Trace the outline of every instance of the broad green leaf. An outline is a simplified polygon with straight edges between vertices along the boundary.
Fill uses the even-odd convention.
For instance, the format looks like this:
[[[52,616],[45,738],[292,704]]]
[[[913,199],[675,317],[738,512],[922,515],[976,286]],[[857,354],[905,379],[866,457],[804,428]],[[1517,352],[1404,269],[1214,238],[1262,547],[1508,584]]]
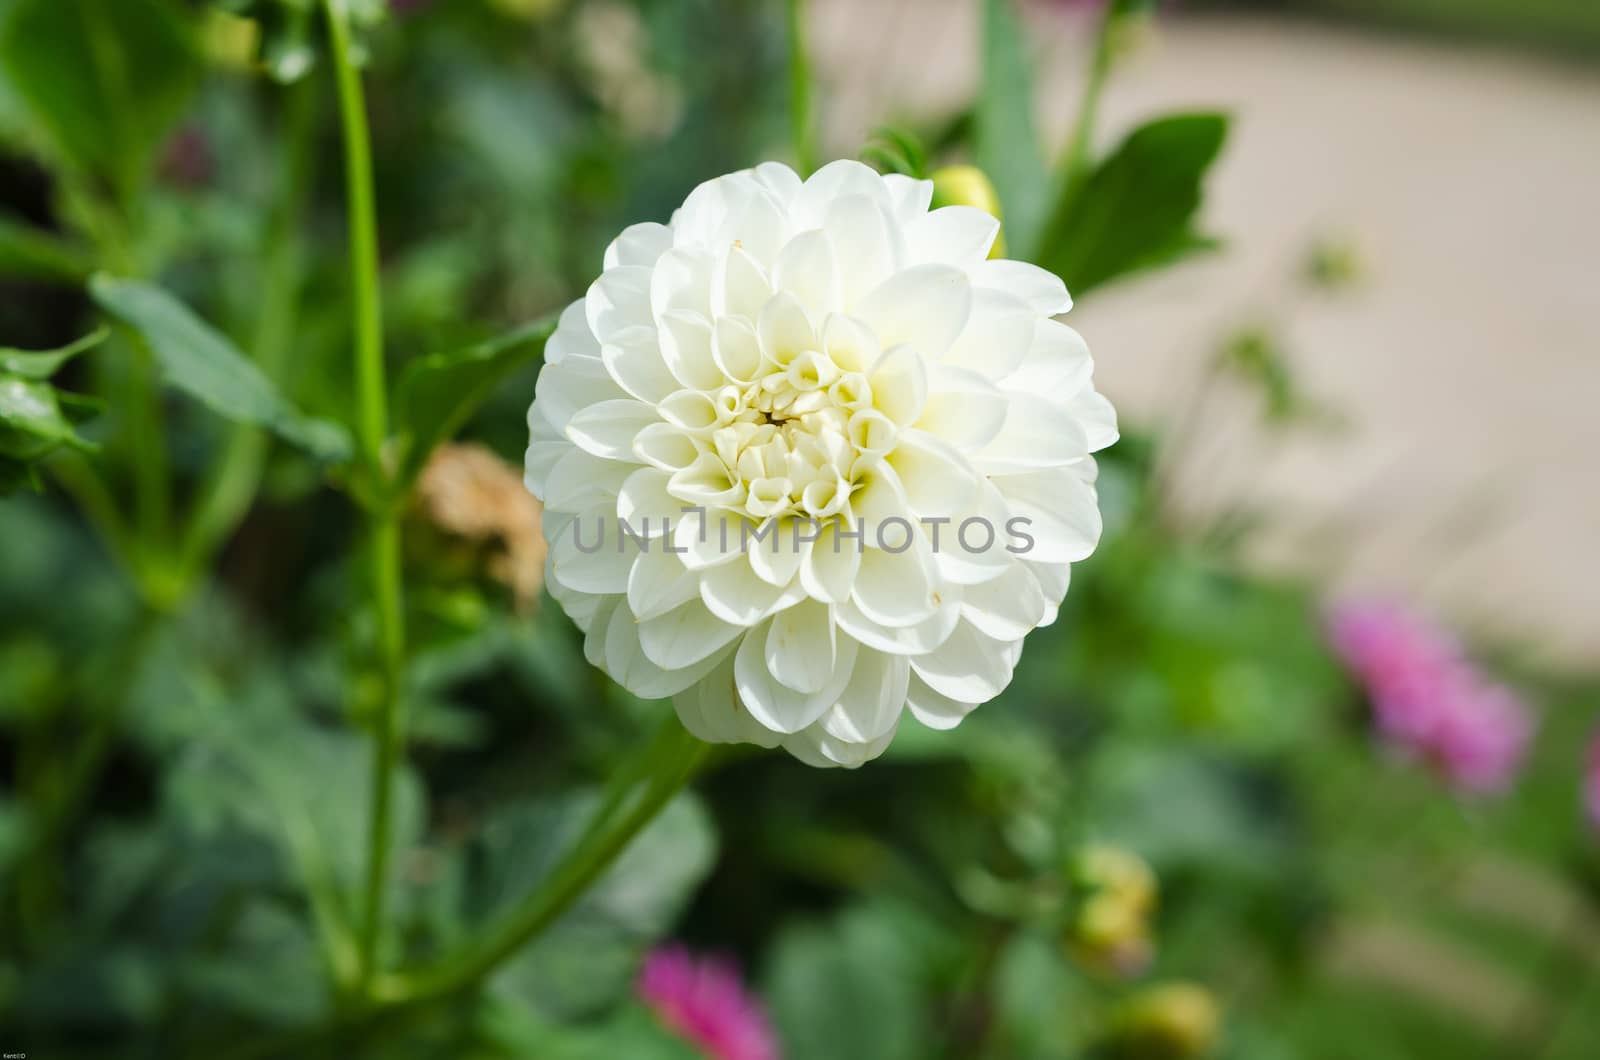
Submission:
[[[974,118],[976,161],[994,185],[1000,199],[1003,229],[1008,245],[1017,249],[1032,245],[1044,214],[1049,178],[1033,115],[1033,78],[1024,43],[1023,32],[1011,0],[984,0],[982,19],[982,65],[980,94]]]
[[[398,430],[405,446],[401,480],[405,481],[419,470],[433,449],[461,428],[477,408],[511,372],[536,360],[543,352],[545,342],[555,329],[558,315],[552,314],[494,339],[463,349],[424,357],[409,364],[397,384],[394,403]]]
[[[332,463],[347,460],[352,452],[348,432],[338,424],[305,416],[290,404],[266,375],[228,340],[164,290],[148,284],[97,274],[90,282],[91,294],[103,309],[141,335],[160,364],[168,382],[226,418],[269,428],[285,439]]]
[[[88,254],[85,250],[55,234],[8,217],[0,216],[0,274],[27,279],[58,281],[71,284],[81,283],[92,270]]]
[[[789,1060],[919,1060],[937,1053],[928,1039],[929,1016],[919,985],[919,956],[896,920],[877,904],[848,909],[831,924],[798,924],[787,927],[776,940],[767,981],[767,996]]]
[[[16,0],[0,27],[0,68],[31,119],[65,157],[89,169],[118,176],[126,184],[144,170],[185,103],[195,80],[196,59],[187,28],[169,4],[153,0]]]
[[[1220,113],[1199,112],[1159,118],[1135,129],[1081,184],[1068,187],[1046,228],[1036,263],[1058,274],[1075,297],[1128,273],[1170,262],[1216,245],[1194,231],[1195,217],[1201,203],[1204,177],[1220,152],[1228,131],[1228,117]]]
[[[622,855],[559,921],[495,974],[494,985],[549,1018],[563,1019],[597,1012],[625,995],[643,950],[667,933],[714,862],[716,840],[708,815],[696,799],[684,795],[670,804],[626,849]],[[586,795],[506,808],[487,825],[471,855],[484,869],[468,890],[469,911],[476,917],[491,917],[536,887],[582,830],[596,806],[596,799]]]
[[[48,379],[69,359],[101,343],[109,334],[108,329],[102,327],[84,337],[57,349],[40,351],[29,351],[0,347],[0,372],[34,380]]]
[[[87,451],[95,447],[77,435],[70,421],[62,411],[55,390],[46,382],[10,377],[0,377],[0,454],[27,460],[37,459],[62,444]]]

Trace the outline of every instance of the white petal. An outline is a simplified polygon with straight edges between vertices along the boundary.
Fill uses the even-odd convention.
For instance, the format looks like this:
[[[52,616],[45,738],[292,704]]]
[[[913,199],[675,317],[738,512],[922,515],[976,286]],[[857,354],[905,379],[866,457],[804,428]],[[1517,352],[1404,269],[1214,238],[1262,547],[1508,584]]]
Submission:
[[[1072,300],[1064,284],[1055,274],[1037,266],[1020,261],[997,259],[982,262],[970,271],[975,286],[1006,291],[1024,300],[1037,313],[1049,316],[1065,313],[1072,308]]]
[[[699,575],[685,567],[681,558],[667,551],[657,542],[635,560],[628,577],[627,588],[627,603],[635,618],[641,622],[660,616],[689,601],[698,598]]]
[[[672,246],[672,233],[670,227],[654,222],[646,222],[627,226],[607,248],[604,258],[604,268],[609,269],[621,266],[653,266],[659,257]]]
[[[615,499],[627,477],[636,469],[636,465],[599,458],[575,446],[569,446],[567,451],[552,467],[546,481],[543,500],[547,508],[569,511],[580,511],[596,505],[604,505],[614,512]],[[583,527],[588,534],[595,533],[592,527]]]
[[[895,271],[899,264],[896,243],[889,219],[881,205],[870,196],[854,195],[833,201],[828,205],[824,226],[834,249],[834,261],[838,276],[838,288],[841,305],[848,312]]]
[[[835,620],[841,631],[862,644],[886,653],[913,656],[932,651],[948,638],[959,621],[960,599],[959,589],[952,589],[941,595],[946,597],[945,603],[926,620],[911,626],[889,627],[869,619],[850,601],[836,607]]]
[[[793,691],[810,694],[821,691],[832,677],[837,654],[836,631],[830,605],[804,600],[776,614],[773,618],[764,649],[767,668],[775,679]]]
[[[738,636],[743,627],[721,621],[696,600],[690,600],[660,615],[638,622],[638,635],[644,653],[651,661],[665,669],[674,670],[692,666],[711,656]]]
[[[572,445],[547,421],[538,403],[530,405],[527,421],[529,427],[530,439],[524,462],[524,483],[535,496],[544,501],[547,480],[555,464],[572,449]]]
[[[817,526],[809,521],[785,516],[772,524],[759,542],[751,541],[748,553],[751,566],[758,577],[775,586],[786,586],[793,580],[814,544],[810,536],[818,532]]]
[[[856,743],[870,742],[892,731],[904,707],[910,675],[909,661],[903,656],[886,654],[867,648],[858,649],[856,664],[850,681],[841,693],[837,704],[823,716],[821,723],[829,734],[839,740]]]
[[[907,694],[907,706],[915,719],[928,728],[946,730],[954,728],[979,704],[952,699],[932,689],[913,672],[910,678]]]
[[[792,587],[773,586],[757,576],[744,555],[731,562],[722,563],[704,570],[701,582],[701,597],[711,612],[726,621],[745,626],[753,625],[788,603],[800,598],[804,593],[797,584]]]
[[[579,592],[606,594],[621,594],[626,592],[628,577],[634,559],[640,551],[637,547],[618,539],[614,515],[609,515],[609,507],[596,507],[582,513],[559,535],[550,541],[553,577],[566,587]]]
[[[833,673],[822,691],[808,694],[796,692],[775,679],[765,663],[765,643],[772,626],[770,621],[751,630],[741,643],[736,655],[735,678],[741,701],[755,720],[772,731],[785,734],[797,732],[813,722],[834,704],[851,677],[857,649],[855,642],[846,637],[839,640]]]
[[[1068,404],[1072,414],[1085,429],[1089,451],[1094,452],[1107,447],[1116,442],[1119,436],[1115,410],[1107,399],[1092,389],[1086,388],[1071,399]]]
[[[1062,466],[1087,456],[1089,445],[1084,427],[1061,403],[1031,394],[1005,389],[1009,415],[999,434],[975,456],[974,461],[985,472],[993,474]]]
[[[642,627],[637,625],[627,606],[619,606],[612,611],[605,634],[605,670],[612,679],[634,694],[646,699],[658,699],[674,695],[693,685],[721,660],[716,652],[681,668],[669,669],[663,668],[647,657],[641,646]]]
[[[731,315],[743,317],[753,322],[759,314],[761,308],[773,294],[773,288],[761,263],[740,245],[729,249],[722,267],[713,273],[711,293],[713,314],[719,320]]]
[[[743,319],[732,317],[721,317],[716,322],[713,337],[713,357],[716,367],[731,381],[748,384],[764,372],[760,343],[753,326]]]
[[[833,202],[847,196],[862,195],[885,206],[889,204],[888,190],[881,176],[869,167],[858,161],[843,159],[828,163],[807,179],[790,204],[789,211],[801,228],[820,227],[825,221],[828,208]]]
[[[907,261],[911,263],[932,263],[952,265],[966,270],[985,260],[1000,229],[1000,221],[982,210],[969,206],[956,205],[939,208],[921,216],[906,226]]]
[[[665,252],[650,272],[649,300],[654,316],[658,320],[669,311],[676,310],[692,313],[708,319],[711,309],[710,285],[714,258],[708,251],[680,247]]]
[[[800,569],[800,582],[807,593],[817,600],[829,603],[842,603],[849,599],[860,563],[861,549],[859,540],[840,537],[836,522],[825,526],[819,539],[813,543],[803,557]],[[853,526],[853,518],[847,511],[845,521]]]
[[[608,459],[635,462],[633,444],[638,434],[646,427],[659,421],[659,416],[654,406],[629,398],[620,398],[600,402],[578,410],[566,426],[565,435],[588,453]]]
[[[875,407],[887,416],[899,427],[907,426],[916,420],[923,410],[927,397],[927,378],[922,356],[910,345],[900,345],[887,350],[872,368],[869,377]]]
[[[1030,539],[1010,546],[1017,555],[1029,561],[1049,563],[1075,562],[1090,555],[1098,542],[1102,527],[1095,490],[1069,467],[1014,475],[992,476],[991,481],[1005,498],[1014,519],[1027,520],[1018,526]]]
[[[766,188],[780,206],[787,206],[799,191],[803,182],[801,177],[790,167],[780,162],[768,161],[758,164],[751,172],[756,181]]]
[[[1011,374],[1024,360],[1034,343],[1038,317],[1019,299],[1007,293],[979,288],[972,292],[971,312],[965,326],[944,357],[945,362],[970,369],[992,380],[999,380]]]
[[[693,735],[708,742],[727,743],[751,743],[770,748],[778,745],[782,738],[754,721],[740,702],[734,680],[735,653],[729,652],[722,655],[717,665],[698,682],[673,699],[674,707],[685,726]]]
[[[1046,610],[1038,625],[1042,627],[1052,624],[1058,615],[1058,610],[1067,593],[1070,581],[1070,564],[1029,562],[1025,560],[1024,564],[1036,580],[1046,601]]]
[[[817,335],[806,310],[792,294],[780,292],[771,299],[763,309],[757,325],[757,330],[763,353],[775,364],[784,366],[801,352],[817,349]]]
[[[899,174],[886,174],[882,179],[889,196],[889,209],[897,224],[907,227],[919,216],[927,212],[932,200],[933,182],[926,180],[920,180]]]
[[[1080,334],[1070,326],[1048,318],[1035,320],[1033,339],[1023,360],[1002,382],[1009,389],[1062,399],[1079,391],[1088,383],[1093,371],[1093,362],[1088,346]]]
[[[935,692],[963,702],[984,702],[999,694],[1010,682],[1013,670],[1008,644],[987,636],[965,621],[957,624],[949,637],[936,650],[911,658],[912,670]]]
[[[875,547],[868,547],[863,553],[850,600],[868,619],[888,627],[912,626],[925,620],[939,608],[943,598],[926,541],[915,531],[908,548],[898,554]],[[886,530],[886,536],[895,534],[897,527]]]
[[[860,743],[838,739],[829,733],[821,722],[816,722],[803,731],[783,739],[783,748],[803,763],[820,768],[835,767],[856,768],[881,755],[891,743],[894,735],[894,728],[872,741]]]
[[[661,314],[659,332],[662,356],[670,372],[685,387],[705,391],[721,386],[726,381],[712,354],[712,326],[707,318],[695,312],[673,309]]]
[[[902,432],[895,449],[885,461],[895,472],[910,508],[919,519],[950,518],[972,506],[978,497],[978,476],[957,451],[933,435],[914,430]]]
[[[626,328],[654,325],[650,296],[653,269],[636,266],[621,266],[606,270],[589,288],[584,302],[586,315],[591,331],[600,344],[609,342]]]
[[[559,318],[557,328],[545,345],[544,360],[546,364],[555,364],[574,357],[595,357],[599,355],[600,345],[588,323],[586,299],[578,299],[566,307]]]
[[[964,273],[950,266],[938,265],[920,265],[900,271],[880,285],[857,306],[855,314],[870,326],[884,348],[907,342],[929,359],[941,358],[965,327],[972,305],[972,290]]]
[[[1009,642],[1019,640],[1036,627],[1046,614],[1047,601],[1038,581],[1022,561],[1013,560],[1011,566],[999,577],[985,582],[963,587],[962,618],[985,634],[998,640]]]
[[[838,282],[834,265],[834,252],[828,235],[819,228],[798,234],[784,246],[778,257],[773,274],[775,288],[792,293],[811,314],[818,315],[838,309],[840,302]]]
[[[679,388],[679,384],[669,371],[661,353],[658,331],[654,326],[638,326],[620,330],[601,350],[600,356],[609,374],[624,390],[643,401],[655,403]]]
[[[928,365],[928,398],[914,426],[963,451],[975,451],[988,444],[1001,430],[1009,413],[1009,407],[1005,395],[980,373],[943,363]]]
[[[676,523],[684,517],[683,506],[668,490],[669,474],[658,469],[649,467],[637,469],[625,479],[618,493],[617,516],[641,537],[654,538],[669,534]]]
[[[634,454],[640,460],[670,474],[684,469],[694,464],[701,454],[701,450],[687,431],[675,425],[663,422],[650,425],[643,429],[636,438],[634,444]]]
[[[564,432],[566,425],[577,411],[603,401],[626,398],[626,394],[611,377],[602,361],[597,358],[570,358],[559,363],[547,364],[541,370],[535,385],[535,400],[547,420],[556,430]]]
[[[831,314],[825,319],[822,330],[822,348],[843,372],[865,372],[875,364],[881,355],[881,346],[869,328],[857,321],[839,314]]]

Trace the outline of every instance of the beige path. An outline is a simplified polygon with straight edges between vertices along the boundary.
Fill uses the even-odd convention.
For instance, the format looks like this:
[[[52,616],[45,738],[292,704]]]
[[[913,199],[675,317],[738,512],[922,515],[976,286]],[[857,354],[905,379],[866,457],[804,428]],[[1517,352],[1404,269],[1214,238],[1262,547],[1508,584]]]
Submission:
[[[1097,353],[1104,388],[1131,422],[1170,422],[1223,333],[1257,318],[1277,319],[1308,387],[1348,418],[1340,437],[1268,438],[1239,401],[1208,403],[1177,482],[1177,503],[1195,518],[1246,501],[1270,513],[1255,556],[1263,564],[1305,571],[1337,567],[1339,581],[1412,593],[1475,629],[1504,637],[1540,658],[1600,670],[1600,74],[1477,50],[1457,50],[1288,22],[1232,18],[1168,19],[1125,65],[1106,97],[1106,140],[1143,116],[1176,107],[1225,106],[1236,113],[1235,137],[1214,181],[1207,222],[1230,243],[1218,259],[1092,295],[1073,315]],[[830,84],[827,136],[843,152],[885,115],[946,112],[972,91],[976,5],[966,0],[822,0],[815,15],[818,59]],[[1039,5],[1035,39],[1045,63],[1040,118],[1052,142],[1062,141],[1078,92],[1086,23]],[[1296,273],[1312,240],[1331,234],[1356,238],[1371,274],[1361,289],[1334,299],[1296,295]]]

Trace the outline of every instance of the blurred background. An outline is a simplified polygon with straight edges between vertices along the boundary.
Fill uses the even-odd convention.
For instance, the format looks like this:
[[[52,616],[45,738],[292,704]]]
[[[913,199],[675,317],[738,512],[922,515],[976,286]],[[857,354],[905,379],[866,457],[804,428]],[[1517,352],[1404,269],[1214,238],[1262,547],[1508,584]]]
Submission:
[[[1228,134],[1192,219],[1204,237],[1079,294],[1069,321],[1087,337],[1124,434],[1101,463],[1102,548],[1078,568],[1060,621],[1031,635],[1013,687],[947,734],[905,723],[886,758],[856,772],[816,772],[772,753],[725,754],[557,927],[475,992],[380,1025],[345,1026],[318,947],[317,919],[351,897],[361,876],[373,630],[361,602],[357,515],[337,474],[154,383],[123,332],[61,364],[52,379],[81,446],[1,430],[0,499],[0,1050],[40,1056],[409,1056],[758,1060],[691,1042],[637,974],[645,955],[670,941],[731,961],[780,1056],[803,1060],[1138,1057],[1589,1060],[1600,1048],[1600,581],[1591,552],[1600,535],[1600,314],[1600,8],[1590,0],[1306,0],[1119,4],[1114,22],[1095,0],[367,0],[355,3],[371,108],[390,369],[492,337],[580,297],[621,226],[666,216],[701,179],[790,154],[792,12],[807,43],[820,153],[923,174],[985,157],[976,135],[1001,85],[1023,86],[1048,160],[1076,135],[1096,63],[1107,73],[1087,129],[1092,158],[1114,160],[1130,129],[1175,111],[1226,112]],[[15,351],[62,347],[101,322],[83,283],[97,269],[161,281],[312,415],[347,420],[352,398],[338,129],[318,13],[301,0],[0,0],[0,375],[33,379]],[[537,878],[570,835],[574,814],[666,705],[637,701],[588,666],[574,628],[541,590],[544,545],[519,470],[536,364],[503,382],[421,475],[406,521],[408,766],[399,801],[391,959],[420,960],[471,934]],[[1184,195],[1157,182],[1141,217]]]

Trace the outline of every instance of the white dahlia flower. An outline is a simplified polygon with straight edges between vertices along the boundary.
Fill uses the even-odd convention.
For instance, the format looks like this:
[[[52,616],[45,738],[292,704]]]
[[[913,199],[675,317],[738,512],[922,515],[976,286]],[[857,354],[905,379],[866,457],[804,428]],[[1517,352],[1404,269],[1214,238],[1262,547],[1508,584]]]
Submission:
[[[999,224],[970,206],[928,210],[933,185],[840,160],[805,179],[773,162],[701,184],[667,223],[630,226],[607,248],[602,276],[559,319],[530,410],[526,484],[545,504],[549,590],[586,634],[586,657],[639,697],[671,697],[684,726],[704,740],[779,745],[809,764],[857,766],[885,750],[906,710],[923,725],[947,729],[1008,685],[1028,631],[1054,620],[1074,562],[1091,554],[1100,532],[1092,454],[1116,440],[1114,410],[1093,388],[1091,355],[1077,332],[1053,319],[1072,304],[1059,279],[1027,263],[987,259]]]

